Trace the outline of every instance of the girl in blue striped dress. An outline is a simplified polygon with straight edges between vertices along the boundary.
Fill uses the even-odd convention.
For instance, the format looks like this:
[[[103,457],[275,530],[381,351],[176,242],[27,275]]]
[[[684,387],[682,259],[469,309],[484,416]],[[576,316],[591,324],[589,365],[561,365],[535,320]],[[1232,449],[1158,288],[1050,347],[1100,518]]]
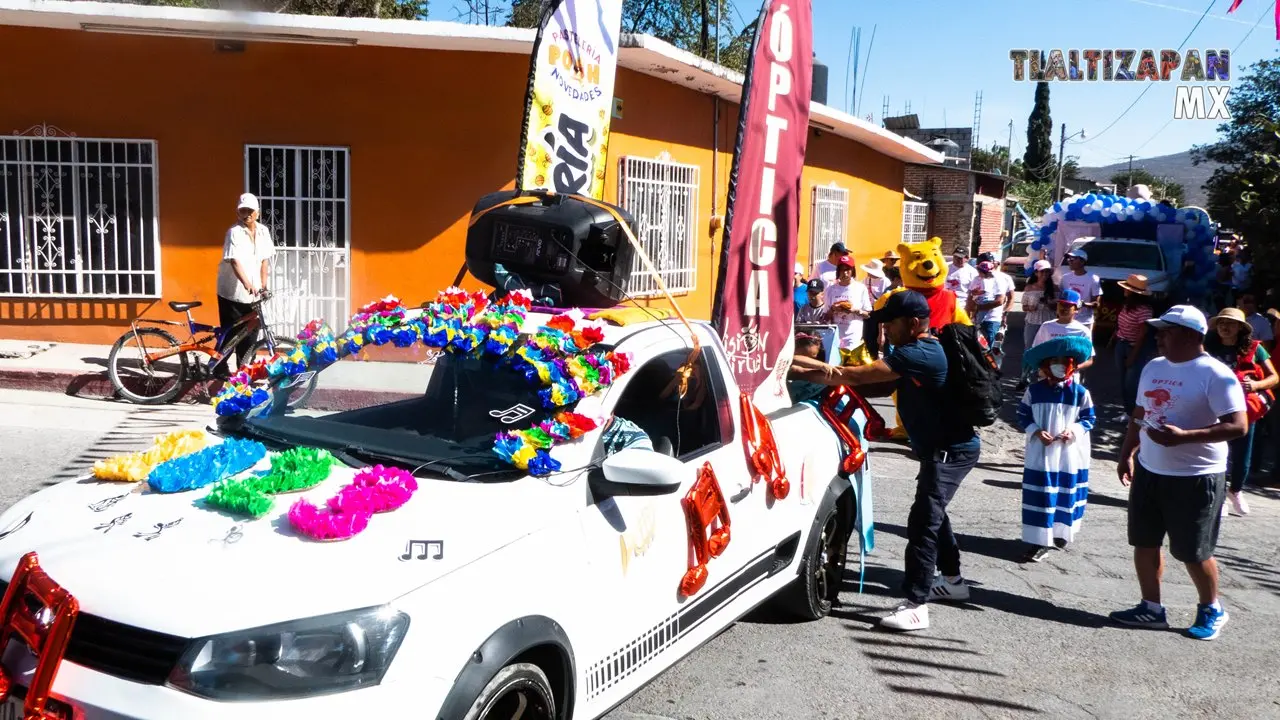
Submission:
[[[1018,420],[1027,437],[1022,492],[1022,536],[1028,547],[1022,562],[1039,562],[1056,542],[1060,548],[1073,541],[1080,528],[1087,502],[1090,459],[1090,433],[1096,422],[1094,406],[1089,391],[1074,378],[1075,369],[1092,356],[1092,346],[1088,337],[1064,336],[1037,345],[1024,353],[1024,368],[1039,371],[1040,379],[1027,388],[1018,407]]]

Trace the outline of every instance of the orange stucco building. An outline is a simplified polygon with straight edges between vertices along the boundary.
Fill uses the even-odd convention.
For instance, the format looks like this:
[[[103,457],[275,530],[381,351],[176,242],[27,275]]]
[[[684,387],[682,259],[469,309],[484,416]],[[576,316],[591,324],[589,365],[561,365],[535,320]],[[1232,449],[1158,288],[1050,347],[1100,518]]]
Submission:
[[[0,338],[108,344],[137,316],[172,316],[161,300],[202,300],[197,319],[216,322],[215,271],[239,192],[259,193],[278,248],[273,318],[287,329],[318,315],[337,320],[369,300],[392,294],[416,304],[451,283],[460,266],[470,208],[485,193],[513,186],[532,31],[442,23],[265,15],[85,2],[0,3],[0,62],[8,82],[0,117],[0,193]],[[605,199],[625,206],[636,216],[641,237],[689,316],[709,317],[721,238],[711,219],[723,215],[742,77],[649,37],[625,36],[620,54]],[[807,263],[835,240],[845,240],[862,263],[902,240],[905,163],[941,161],[928,147],[815,103],[804,177],[799,259]],[[635,276],[632,292],[650,296],[651,281]]]

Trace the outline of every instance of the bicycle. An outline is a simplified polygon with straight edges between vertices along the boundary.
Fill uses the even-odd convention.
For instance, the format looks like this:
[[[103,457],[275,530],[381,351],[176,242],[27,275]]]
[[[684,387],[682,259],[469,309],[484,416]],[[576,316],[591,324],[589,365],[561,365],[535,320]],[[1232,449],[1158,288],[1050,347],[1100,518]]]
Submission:
[[[252,304],[254,309],[227,328],[198,323],[191,317],[191,310],[203,306],[201,301],[171,301],[167,304],[174,312],[186,314],[187,339],[183,342],[161,327],[143,326],[150,325],[183,327],[181,321],[139,318],[132,322],[130,329],[113,344],[108,360],[108,373],[115,390],[123,397],[137,404],[161,404],[173,401],[190,382],[206,382],[226,379],[231,375],[227,366],[230,350],[252,333],[260,333],[246,354],[249,360],[236,358],[241,368],[257,360],[274,356],[277,352],[290,353],[296,345],[295,340],[276,338],[265,318],[263,302],[270,298],[270,293],[264,293]],[[313,371],[290,379],[282,387],[295,388],[305,382],[307,387],[300,393],[293,393],[287,403],[290,408],[301,407],[314,391],[317,379]],[[122,362],[122,350],[128,356],[128,350],[136,350],[137,360]],[[135,366],[142,371],[138,376],[121,373]],[[201,353],[209,358],[206,364],[195,357]],[[155,347],[148,345],[148,341],[155,341]]]

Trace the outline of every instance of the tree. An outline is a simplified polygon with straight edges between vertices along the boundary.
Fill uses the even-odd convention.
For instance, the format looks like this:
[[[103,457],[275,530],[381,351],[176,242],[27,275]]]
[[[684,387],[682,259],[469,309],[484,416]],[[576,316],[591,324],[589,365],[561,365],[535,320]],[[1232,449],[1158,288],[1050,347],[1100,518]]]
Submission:
[[[1016,179],[1021,179],[1023,175],[1023,160],[1020,158],[1009,163],[1009,148],[998,144],[993,144],[990,149],[976,148],[972,150],[970,165],[971,169],[983,172],[1006,174]]]
[[[1280,245],[1276,230],[1280,225],[1280,142],[1280,58],[1271,58],[1246,68],[1231,93],[1227,104],[1233,118],[1218,127],[1220,139],[1216,144],[1194,148],[1193,157],[1196,162],[1211,161],[1222,163],[1205,185],[1209,198],[1209,210],[1215,221],[1232,228],[1242,235],[1254,253],[1254,284],[1258,287],[1280,287]]]
[[[1055,182],[1034,182],[1022,181],[1012,185],[1008,192],[1009,196],[1017,200],[1031,217],[1036,218],[1042,216],[1047,208],[1054,202],[1055,190]]]
[[[130,0],[129,4],[152,6],[170,6],[217,9],[347,17],[370,17],[388,19],[402,19],[425,20],[428,15],[428,0]]]
[[[1037,83],[1033,110],[1029,117],[1027,135],[1027,147],[1024,157],[1024,174],[1028,181],[1037,182],[1055,182],[1057,169],[1052,146],[1052,124],[1049,101],[1049,83],[1042,81]]]
[[[1134,168],[1131,175],[1128,170],[1117,171],[1109,178],[1110,182],[1116,184],[1118,195],[1126,195],[1131,185],[1146,184],[1150,190],[1155,201],[1166,198],[1170,199],[1177,205],[1185,204],[1185,190],[1183,186],[1169,178],[1161,176],[1156,176],[1143,168]]]
[[[1080,168],[1078,162],[1079,158],[1076,156],[1068,156],[1063,165],[1062,176],[1064,180],[1073,179],[1071,180],[1081,179],[1080,172]]]

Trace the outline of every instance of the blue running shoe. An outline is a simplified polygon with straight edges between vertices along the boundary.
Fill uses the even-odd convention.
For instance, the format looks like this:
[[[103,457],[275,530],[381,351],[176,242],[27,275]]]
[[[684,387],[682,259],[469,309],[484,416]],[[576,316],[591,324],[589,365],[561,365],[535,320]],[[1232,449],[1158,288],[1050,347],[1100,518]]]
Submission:
[[[1195,623],[1186,631],[1190,637],[1201,640],[1213,640],[1220,634],[1222,627],[1230,620],[1225,608],[1215,610],[1212,606],[1200,604],[1198,608]]]
[[[1158,612],[1148,608],[1146,603],[1142,602],[1130,609],[1112,612],[1109,617],[1114,621],[1124,626],[1158,629],[1165,629],[1169,627],[1165,610],[1161,608]]]

